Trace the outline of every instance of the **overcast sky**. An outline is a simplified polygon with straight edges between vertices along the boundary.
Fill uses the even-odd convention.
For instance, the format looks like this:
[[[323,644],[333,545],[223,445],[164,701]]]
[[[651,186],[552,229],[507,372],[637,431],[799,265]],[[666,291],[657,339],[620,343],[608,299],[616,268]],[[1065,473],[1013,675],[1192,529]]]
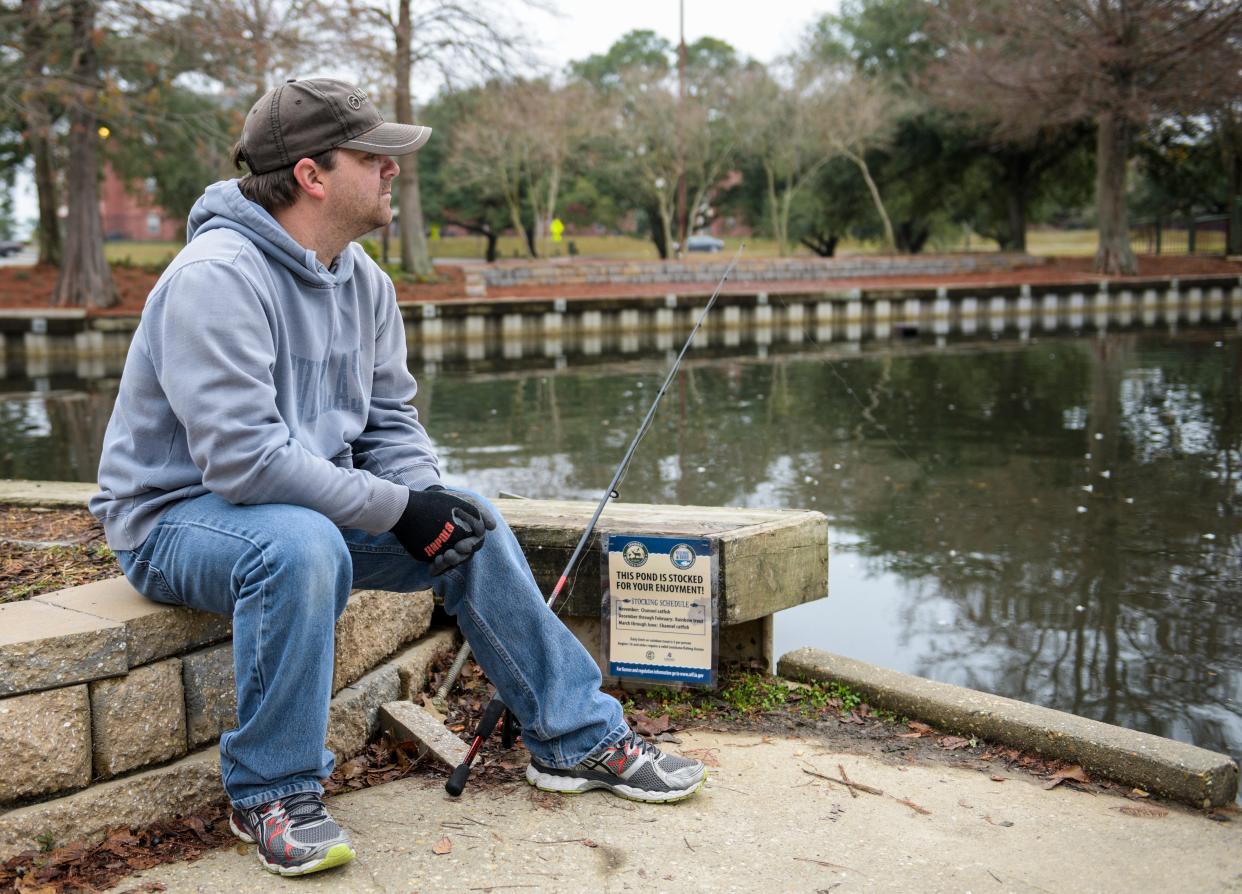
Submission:
[[[650,29],[675,44],[679,37],[679,0],[624,0],[616,4],[590,0],[559,0],[560,15],[529,13],[522,18],[539,44],[548,67],[559,71],[570,61],[606,51],[620,36],[634,29]],[[743,55],[766,63],[794,49],[803,30],[821,15],[836,11],[839,0],[766,0],[760,4],[710,0],[685,0],[685,40],[690,43],[705,35],[725,40]],[[27,233],[37,211],[32,179],[26,171],[17,179],[17,214],[20,230]]]
[[[685,38],[689,44],[704,36],[716,37],[731,44],[744,55],[766,62],[794,48],[799,35],[810,22],[838,8],[837,0],[768,0],[761,3],[746,3],[717,0],[685,0]],[[650,29],[676,44],[679,36],[679,0],[623,0],[617,3],[602,3],[597,0],[560,0],[560,17],[537,15],[536,37],[548,47],[546,55],[550,64],[577,59],[604,51],[623,34],[634,29]]]

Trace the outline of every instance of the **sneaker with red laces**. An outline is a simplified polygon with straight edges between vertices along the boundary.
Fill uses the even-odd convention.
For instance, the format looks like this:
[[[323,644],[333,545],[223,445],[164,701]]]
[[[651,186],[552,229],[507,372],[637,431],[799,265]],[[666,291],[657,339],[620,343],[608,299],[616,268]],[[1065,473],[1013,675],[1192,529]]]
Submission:
[[[621,741],[594,754],[572,768],[563,769],[546,766],[532,758],[526,772],[527,782],[542,790],[563,793],[576,793],[601,788],[631,800],[662,803],[681,800],[690,796],[701,786],[706,777],[706,766],[699,761],[666,754],[631,730]]]
[[[302,875],[342,865],[354,859],[355,850],[347,834],[331,817],[319,796],[313,792],[301,792],[248,809],[231,808],[230,829],[243,841],[256,843],[259,862],[269,871],[286,876]]]

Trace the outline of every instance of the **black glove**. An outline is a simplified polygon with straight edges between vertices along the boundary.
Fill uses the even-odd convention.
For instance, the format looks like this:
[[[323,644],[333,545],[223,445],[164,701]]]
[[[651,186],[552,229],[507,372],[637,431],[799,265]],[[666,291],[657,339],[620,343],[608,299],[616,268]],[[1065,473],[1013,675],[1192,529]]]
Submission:
[[[433,574],[438,575],[465,562],[482,546],[486,531],[495,529],[496,521],[485,507],[471,499],[449,493],[439,484],[424,490],[410,492],[406,508],[391,530],[405,549],[417,560],[431,564]]]

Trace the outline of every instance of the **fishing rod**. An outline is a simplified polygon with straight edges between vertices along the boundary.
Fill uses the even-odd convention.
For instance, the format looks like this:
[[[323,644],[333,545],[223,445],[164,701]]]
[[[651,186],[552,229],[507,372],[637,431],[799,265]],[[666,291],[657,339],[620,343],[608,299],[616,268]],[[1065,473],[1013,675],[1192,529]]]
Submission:
[[[569,560],[546,601],[549,609],[555,605],[581,555],[584,551],[608,502],[619,497],[618,487],[626,472],[639,443],[650,427],[659,403],[675,376],[694,339],[728,279],[745,247],[742,241],[728,265],[669,370],[650,407],[596,507]],[[505,744],[510,744],[516,728],[516,720],[498,695],[493,696],[483,714],[467,754],[462,763],[454,770],[446,784],[446,791],[453,796],[461,795],[472,764],[482,744],[490,735],[503,714],[503,732]],[[459,675],[470,654],[470,645],[464,642],[433,701],[442,704]],[[558,616],[563,605],[555,611]]]

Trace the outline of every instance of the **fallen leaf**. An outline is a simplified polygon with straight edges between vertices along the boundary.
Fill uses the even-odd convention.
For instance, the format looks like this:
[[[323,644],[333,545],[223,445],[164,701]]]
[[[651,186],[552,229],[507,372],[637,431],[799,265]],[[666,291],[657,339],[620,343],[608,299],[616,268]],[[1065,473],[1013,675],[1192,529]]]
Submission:
[[[1071,781],[1086,784],[1090,781],[1082,767],[1077,764],[1063,770],[1058,771],[1052,775],[1043,788],[1050,789],[1054,788],[1064,781]]]
[[[582,840],[582,844],[586,847],[591,848],[598,848],[598,843],[593,840],[588,838]]]
[[[648,737],[653,737],[670,730],[670,718],[667,713],[656,718],[651,718],[641,712],[637,712],[634,718],[636,731],[641,735]]]
[[[1139,799],[1145,799],[1150,797],[1150,794],[1146,791],[1139,788],[1132,788],[1127,797]]]
[[[995,782],[1002,782],[1002,783],[1006,781],[1006,777],[998,775],[991,775],[990,779]]]
[[[965,799],[959,799],[957,803],[960,806],[967,809],[973,809],[972,805],[965,801]]]
[[[453,846],[451,840],[447,837],[442,837],[432,847],[433,852],[438,855],[444,855],[451,852]]]
[[[923,737],[923,733],[917,732],[912,732],[910,733],[896,734],[896,738],[911,739],[915,739]]]
[[[1132,805],[1125,805],[1118,808],[1121,813],[1131,816],[1145,818],[1162,818],[1168,815],[1168,810],[1151,804],[1136,804]]]
[[[917,721],[909,721],[907,725],[912,730],[922,735],[927,735],[932,734],[936,731],[932,727],[924,723]]]
[[[947,750],[958,750],[969,746],[970,742],[968,739],[956,736],[945,736],[938,740],[939,745]]]
[[[1006,820],[997,821],[992,819],[991,815],[985,815],[984,818],[988,823],[993,825],[1007,828],[1014,826],[1013,822]]]

